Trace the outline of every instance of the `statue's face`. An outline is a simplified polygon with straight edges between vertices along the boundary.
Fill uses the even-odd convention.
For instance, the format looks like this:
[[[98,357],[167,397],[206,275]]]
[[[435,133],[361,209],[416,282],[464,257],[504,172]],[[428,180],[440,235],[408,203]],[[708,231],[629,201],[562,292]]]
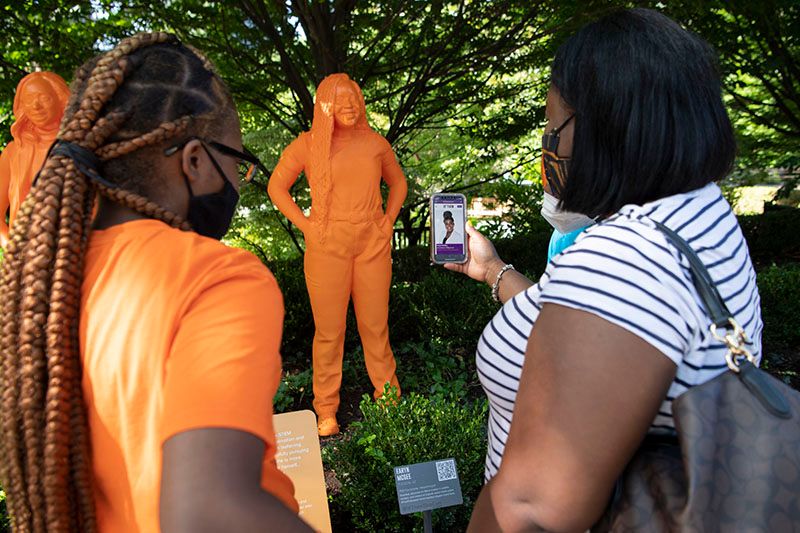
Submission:
[[[21,104],[25,114],[33,123],[37,127],[45,127],[51,125],[59,120],[59,102],[52,88],[45,80],[39,79],[33,79],[23,89]]]
[[[360,99],[350,83],[337,85],[334,104],[334,119],[337,126],[347,128],[353,127],[358,121],[360,117]]]

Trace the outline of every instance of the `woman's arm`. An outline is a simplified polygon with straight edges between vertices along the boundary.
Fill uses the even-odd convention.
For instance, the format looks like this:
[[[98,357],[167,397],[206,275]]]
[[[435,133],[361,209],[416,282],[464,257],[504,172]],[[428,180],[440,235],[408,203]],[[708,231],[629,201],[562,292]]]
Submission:
[[[389,194],[386,202],[385,213],[388,218],[392,226],[397,218],[407,195],[408,188],[406,179],[404,174],[396,159],[391,147],[387,141],[387,146],[382,158],[382,177],[389,187]]]
[[[636,335],[595,315],[583,311],[548,303],[543,306],[529,340],[514,410],[513,421],[499,472],[483,489],[474,510],[468,531],[585,531],[595,523],[607,505],[614,483],[636,450],[654,418],[676,372],[676,365],[657,349]]]
[[[506,264],[499,257],[492,243],[468,223],[465,225],[468,236],[468,246],[469,250],[467,262],[462,264],[448,263],[443,266],[447,269],[465,274],[473,279],[484,282],[493,287],[499,273]],[[514,270],[506,270],[502,276],[498,288],[498,294],[500,301],[504,303],[517,294],[532,286],[533,282],[520,273]]]
[[[300,524],[288,517],[282,503],[294,505],[291,484],[271,460],[276,450],[272,401],[280,383],[281,371],[280,345],[284,314],[281,293],[274,278],[253,255],[232,250],[215,258],[200,271],[203,282],[193,288],[193,296],[182,304],[179,324],[169,352],[165,355],[159,431],[163,452],[160,509],[165,531],[263,531],[268,524]]]
[[[261,488],[260,483],[265,444],[260,438],[246,432],[221,428],[210,428],[187,431],[173,436],[164,443],[160,504],[160,516],[161,528],[164,533],[260,532],[264,531],[311,532],[311,528],[274,496]]]
[[[303,162],[303,139],[298,136],[284,151],[269,180],[268,187],[268,195],[279,211],[305,234],[310,223],[308,219],[290,195],[289,191],[304,167]]]

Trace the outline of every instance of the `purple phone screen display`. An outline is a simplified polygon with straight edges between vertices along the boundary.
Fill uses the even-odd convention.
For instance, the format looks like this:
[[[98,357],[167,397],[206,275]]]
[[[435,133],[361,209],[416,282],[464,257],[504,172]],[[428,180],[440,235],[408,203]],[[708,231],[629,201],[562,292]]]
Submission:
[[[445,195],[434,197],[433,212],[433,225],[434,229],[433,236],[435,240],[435,255],[456,255],[465,253],[464,223],[465,217],[465,206],[461,197]]]

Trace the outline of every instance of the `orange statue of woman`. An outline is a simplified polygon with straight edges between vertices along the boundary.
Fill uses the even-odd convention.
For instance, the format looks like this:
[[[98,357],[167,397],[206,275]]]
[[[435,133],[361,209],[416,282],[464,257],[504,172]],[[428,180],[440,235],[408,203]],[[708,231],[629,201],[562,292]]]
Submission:
[[[363,95],[358,85],[344,73],[327,76],[317,88],[311,131],[303,133],[285,149],[270,179],[268,190],[270,197],[279,210],[304,233],[306,244],[304,270],[316,328],[313,343],[313,374],[314,408],[318,416],[318,429],[321,436],[336,434],[339,430],[336,418],[339,402],[347,305],[352,296],[367,369],[377,397],[381,395],[387,382],[399,389],[394,357],[389,344],[388,325],[388,306],[391,277],[391,239],[394,223],[407,193],[406,180],[389,143],[368,125]],[[307,218],[288,193],[301,171],[305,171],[310,188],[312,204],[310,214]],[[384,213],[380,186],[381,178],[389,185],[389,192]]]
[[[69,88],[61,77],[51,72],[34,72],[24,77],[18,84],[13,105],[13,111],[16,119],[11,128],[12,140],[0,154],[0,246],[6,248],[10,228],[22,203],[29,191],[34,177],[43,163],[47,153],[56,136],[69,95]],[[10,220],[6,223],[7,212]]]

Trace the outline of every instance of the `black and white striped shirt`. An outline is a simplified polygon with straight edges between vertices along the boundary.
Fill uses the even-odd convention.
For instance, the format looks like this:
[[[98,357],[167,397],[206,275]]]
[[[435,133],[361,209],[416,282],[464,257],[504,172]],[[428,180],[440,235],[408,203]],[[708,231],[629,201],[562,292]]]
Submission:
[[[554,303],[590,312],[628,330],[657,348],[677,365],[677,373],[651,428],[652,432],[674,429],[671,406],[673,400],[691,387],[709,380],[725,370],[725,347],[711,336],[708,330],[710,320],[692,283],[688,262],[666,239],[651,221],[658,221],[677,232],[692,247],[706,267],[730,311],[752,341],[751,351],[760,361],[762,324],[756,277],[738,221],[717,185],[712,183],[700,189],[642,205],[627,205],[611,217],[585,231],[571,247],[552,259],[538,283],[508,301],[485,328],[478,345],[476,359],[479,378],[490,402],[486,480],[494,476],[499,468],[509,430],[525,352],[532,327],[543,304]]]

